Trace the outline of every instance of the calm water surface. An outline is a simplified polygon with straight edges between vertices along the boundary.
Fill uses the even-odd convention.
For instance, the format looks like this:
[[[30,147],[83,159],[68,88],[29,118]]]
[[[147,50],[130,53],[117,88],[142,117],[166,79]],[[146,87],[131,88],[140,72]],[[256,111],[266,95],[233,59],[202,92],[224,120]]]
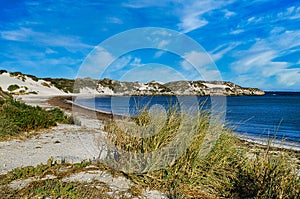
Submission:
[[[300,143],[300,92],[270,92],[263,96],[240,96],[226,97],[226,122],[228,122],[230,127],[234,127],[236,132],[243,135],[247,135],[259,137],[272,137],[276,136],[277,140],[283,138],[289,141]],[[145,106],[149,108],[155,105],[167,110],[171,106],[177,103],[178,101],[193,107],[197,101],[203,109],[211,110],[211,99],[208,97],[204,97],[184,96],[179,98],[167,96],[140,96],[138,97],[100,97],[88,99],[78,99],[75,103],[91,108],[102,111],[109,112],[116,114],[135,115],[138,109]]]

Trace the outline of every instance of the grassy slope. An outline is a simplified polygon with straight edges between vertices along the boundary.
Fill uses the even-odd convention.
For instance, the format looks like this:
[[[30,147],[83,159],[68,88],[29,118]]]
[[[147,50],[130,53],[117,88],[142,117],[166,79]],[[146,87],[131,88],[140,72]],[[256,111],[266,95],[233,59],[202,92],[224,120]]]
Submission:
[[[24,132],[28,132],[41,129],[46,128],[57,125],[57,123],[74,123],[74,118],[66,116],[60,109],[56,108],[49,110],[45,110],[40,107],[33,107],[20,102],[16,101],[12,99],[8,99],[1,102],[0,105],[0,140],[4,140],[12,136],[17,136]]]

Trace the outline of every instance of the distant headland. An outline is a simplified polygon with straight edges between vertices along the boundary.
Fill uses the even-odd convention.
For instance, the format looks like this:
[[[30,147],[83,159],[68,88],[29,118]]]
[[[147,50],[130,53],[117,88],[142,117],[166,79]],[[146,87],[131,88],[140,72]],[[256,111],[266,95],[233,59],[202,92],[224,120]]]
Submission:
[[[35,76],[21,73],[22,72],[9,72],[4,70],[0,70],[0,86],[2,90],[15,95],[26,95],[30,94],[35,95],[54,95],[77,94],[112,95],[143,95],[147,96],[152,95],[185,95],[208,96],[231,96],[254,95],[264,95],[265,92],[257,88],[248,88],[240,86],[231,82],[225,81],[176,81],[164,83],[153,81],[147,83],[119,81],[106,78],[99,80],[88,78],[69,79],[59,78],[39,78]]]

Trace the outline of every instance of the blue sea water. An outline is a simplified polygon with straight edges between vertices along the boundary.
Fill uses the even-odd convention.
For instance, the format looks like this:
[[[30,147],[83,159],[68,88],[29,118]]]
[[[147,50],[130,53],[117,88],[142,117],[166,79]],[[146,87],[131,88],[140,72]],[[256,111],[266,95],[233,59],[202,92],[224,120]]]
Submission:
[[[263,96],[241,96],[219,97],[226,109],[225,119],[228,128],[234,128],[234,131],[241,135],[254,136],[254,137],[282,139],[299,144],[300,142],[300,92],[268,92]],[[103,96],[103,97],[79,99],[75,102],[83,106],[98,110],[115,114],[128,115],[134,115],[143,107],[151,108],[155,105],[166,110],[175,104],[184,102],[184,104],[193,107],[195,103],[199,103],[202,109],[210,110],[212,106],[211,107],[212,98],[208,97],[182,96],[178,98],[174,96],[127,96],[117,97]],[[217,97],[213,97],[215,101]]]

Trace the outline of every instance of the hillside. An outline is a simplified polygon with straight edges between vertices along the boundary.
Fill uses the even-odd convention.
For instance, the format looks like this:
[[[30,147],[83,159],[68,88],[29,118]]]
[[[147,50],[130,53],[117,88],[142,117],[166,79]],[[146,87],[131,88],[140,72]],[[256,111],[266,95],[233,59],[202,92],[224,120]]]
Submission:
[[[3,91],[5,91],[11,94],[16,95],[25,95],[29,94],[38,95],[62,95],[66,93],[64,92],[53,85],[49,82],[30,75],[26,75],[19,72],[12,73],[8,73],[8,72],[2,70],[1,72],[0,70],[0,87],[2,87]]]
[[[102,95],[195,95],[202,96],[213,95],[228,96],[251,95],[264,95],[263,91],[256,88],[245,88],[231,82],[213,81],[179,81],[164,83],[153,81],[146,83],[118,81],[109,79],[95,80],[90,78],[78,79],[74,80],[61,78],[40,78],[30,75],[26,75],[19,72],[10,73],[2,70],[0,73],[0,86],[3,90],[15,95],[33,94],[37,95],[62,95],[74,93]]]

